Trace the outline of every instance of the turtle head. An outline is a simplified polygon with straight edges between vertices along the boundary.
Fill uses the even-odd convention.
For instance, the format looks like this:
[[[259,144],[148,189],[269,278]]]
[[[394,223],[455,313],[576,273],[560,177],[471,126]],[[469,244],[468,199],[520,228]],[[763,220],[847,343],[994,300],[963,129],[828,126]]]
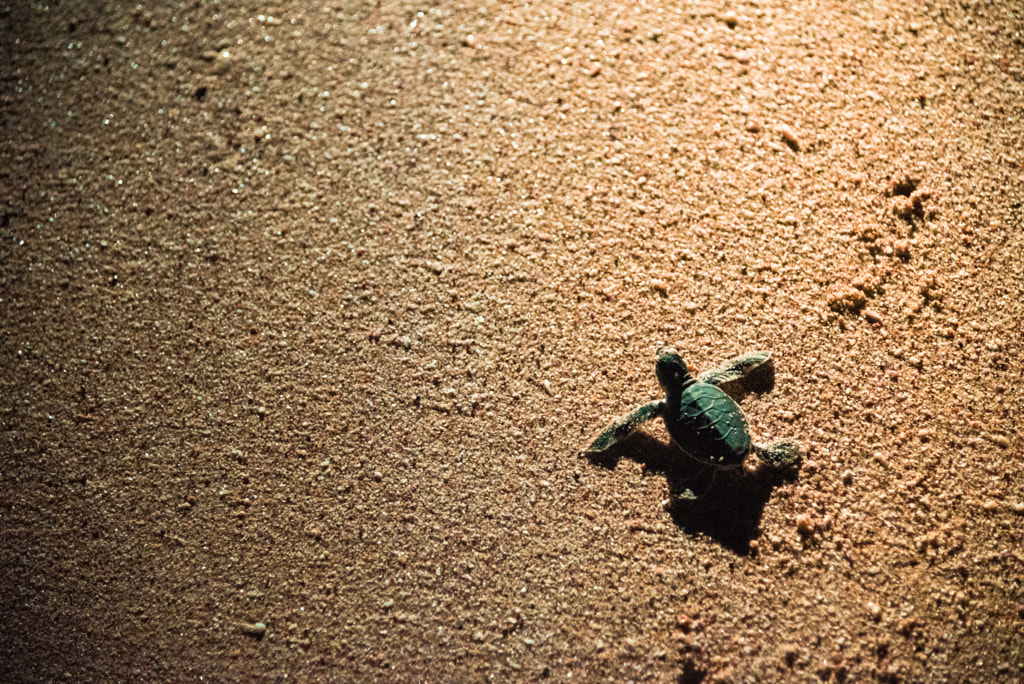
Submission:
[[[694,382],[694,378],[690,373],[686,364],[674,349],[667,347],[663,347],[658,350],[656,372],[659,383],[669,398],[680,395],[684,387],[690,383]]]

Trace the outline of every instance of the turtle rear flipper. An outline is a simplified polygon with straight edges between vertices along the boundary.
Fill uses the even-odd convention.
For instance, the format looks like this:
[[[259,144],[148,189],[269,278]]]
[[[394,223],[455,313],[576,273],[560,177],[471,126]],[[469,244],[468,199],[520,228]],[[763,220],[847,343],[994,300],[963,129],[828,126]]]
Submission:
[[[669,506],[683,502],[692,503],[701,499],[709,492],[717,474],[717,469],[712,468],[710,477],[700,493],[698,495],[692,487],[675,488],[670,483],[669,502]]]
[[[759,444],[753,444],[753,450],[761,461],[768,466],[777,469],[787,468],[797,463],[800,455],[799,450],[799,444],[794,441],[782,440],[765,445]]]
[[[598,453],[606,450],[615,444],[625,440],[638,428],[644,423],[662,414],[663,406],[663,401],[652,401],[638,407],[628,414],[617,419],[597,436],[587,449],[587,453]]]
[[[736,401],[740,401],[747,394],[751,392],[760,394],[771,391],[774,386],[774,366],[770,352],[752,352],[734,358],[698,376],[697,381],[717,386]]]

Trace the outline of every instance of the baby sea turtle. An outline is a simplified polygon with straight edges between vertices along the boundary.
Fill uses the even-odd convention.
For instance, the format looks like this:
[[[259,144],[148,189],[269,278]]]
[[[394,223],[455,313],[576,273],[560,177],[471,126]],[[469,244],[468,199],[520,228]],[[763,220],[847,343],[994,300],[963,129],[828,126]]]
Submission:
[[[799,457],[799,444],[793,441],[779,441],[765,445],[752,442],[745,416],[736,401],[748,392],[769,390],[775,380],[770,352],[757,352],[737,357],[695,379],[677,352],[670,348],[662,348],[657,351],[656,375],[667,398],[641,405],[628,414],[618,419],[598,435],[588,448],[589,453],[598,453],[625,439],[644,423],[658,416],[662,417],[673,442],[694,460],[722,469],[738,467],[752,451],[769,467],[784,468],[793,465]]]

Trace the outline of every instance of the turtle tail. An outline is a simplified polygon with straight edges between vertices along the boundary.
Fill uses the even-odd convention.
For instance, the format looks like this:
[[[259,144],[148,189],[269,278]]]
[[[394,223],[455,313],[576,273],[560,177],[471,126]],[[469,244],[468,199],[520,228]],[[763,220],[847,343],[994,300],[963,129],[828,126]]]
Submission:
[[[778,469],[787,468],[797,463],[800,456],[799,443],[794,441],[788,441],[784,440],[771,443],[766,445],[754,444],[754,450],[760,460],[770,467]]]

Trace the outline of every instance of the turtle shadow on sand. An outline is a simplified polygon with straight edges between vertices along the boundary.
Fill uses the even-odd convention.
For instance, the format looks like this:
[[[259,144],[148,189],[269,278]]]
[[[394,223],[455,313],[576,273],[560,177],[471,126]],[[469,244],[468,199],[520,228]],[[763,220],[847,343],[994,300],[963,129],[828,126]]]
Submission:
[[[688,457],[673,444],[666,444],[647,434],[640,433],[606,451],[586,455],[591,462],[606,469],[614,469],[620,459],[625,458],[641,464],[645,469],[645,476],[664,475],[668,485],[670,503],[667,509],[675,524],[690,535],[703,534],[738,555],[750,555],[750,541],[760,536],[760,523],[764,509],[775,487],[797,479],[797,469],[779,470],[761,467],[754,473],[743,474],[743,470],[717,471]],[[700,498],[688,499],[686,495],[696,491]]]

